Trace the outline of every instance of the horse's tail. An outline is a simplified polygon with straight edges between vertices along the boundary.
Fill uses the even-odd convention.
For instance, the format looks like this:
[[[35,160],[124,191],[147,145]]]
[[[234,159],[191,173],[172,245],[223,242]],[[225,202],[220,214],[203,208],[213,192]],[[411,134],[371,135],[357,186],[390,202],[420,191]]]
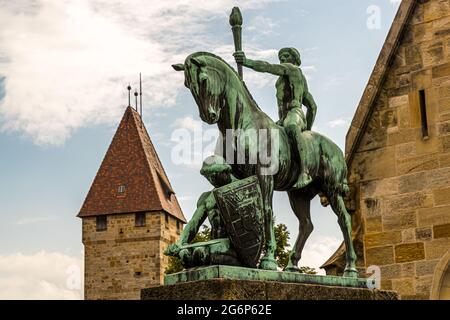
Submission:
[[[342,152],[336,144],[326,137],[320,135],[321,144],[321,161],[323,184],[323,191],[327,197],[338,195],[345,197],[349,193],[349,189],[347,177],[347,166]]]
[[[335,170],[336,177],[335,181],[333,181],[335,185],[334,187],[337,193],[343,197],[344,197],[348,194],[350,190],[349,189],[347,177],[347,167],[344,159],[342,155],[342,160],[337,162],[337,167]]]
[[[345,176],[341,175],[336,175],[334,180],[330,175],[329,177],[324,179],[324,192],[319,192],[320,202],[323,207],[327,207],[330,203],[328,197],[336,195],[341,195],[339,196],[345,197],[350,191],[347,180],[346,175],[346,169],[345,172]]]
[[[350,190],[348,184],[347,178],[344,178],[342,183],[341,185],[341,189],[340,191],[343,196],[346,196],[348,194]]]

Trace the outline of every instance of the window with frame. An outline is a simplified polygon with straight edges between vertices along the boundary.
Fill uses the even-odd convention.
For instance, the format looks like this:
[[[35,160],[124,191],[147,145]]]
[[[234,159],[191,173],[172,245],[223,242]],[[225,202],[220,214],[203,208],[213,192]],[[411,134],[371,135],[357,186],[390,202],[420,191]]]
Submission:
[[[117,192],[119,195],[123,195],[124,194],[126,189],[125,186],[126,185],[120,185],[118,188]]]
[[[103,231],[107,230],[107,217],[106,215],[96,216],[96,231]]]
[[[146,224],[146,216],[145,212],[138,212],[140,213],[135,213],[135,226],[138,227],[145,226]]]

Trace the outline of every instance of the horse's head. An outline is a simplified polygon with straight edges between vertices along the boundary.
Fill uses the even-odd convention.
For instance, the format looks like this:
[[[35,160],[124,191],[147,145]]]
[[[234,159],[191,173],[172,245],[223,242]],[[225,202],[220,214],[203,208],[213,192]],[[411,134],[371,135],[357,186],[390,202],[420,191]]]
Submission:
[[[225,104],[225,88],[227,80],[226,68],[233,69],[220,58],[212,54],[204,52],[198,52],[188,56],[183,64],[178,64],[171,66],[178,71],[184,71],[185,79],[184,84],[191,92],[198,106],[201,119],[208,124],[213,124],[218,122],[220,117],[221,111]]]

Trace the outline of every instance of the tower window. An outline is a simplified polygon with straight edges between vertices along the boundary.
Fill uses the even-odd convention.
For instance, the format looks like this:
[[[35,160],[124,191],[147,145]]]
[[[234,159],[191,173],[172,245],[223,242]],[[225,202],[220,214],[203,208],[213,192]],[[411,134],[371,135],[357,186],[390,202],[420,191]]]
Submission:
[[[103,216],[97,216],[96,219],[96,230],[98,231],[102,231],[107,230],[107,216],[105,215],[101,215]]]
[[[181,225],[180,221],[177,220],[177,233],[180,233],[181,229]]]
[[[120,185],[118,188],[118,194],[124,194],[125,192],[125,185]]]
[[[427,116],[426,104],[426,100],[425,89],[424,91],[423,89],[419,91],[419,102],[421,118],[422,132],[422,136],[424,140],[427,140],[429,137],[428,129]]]
[[[145,226],[146,224],[146,216],[145,212],[140,212],[135,214],[135,225],[136,227]]]
[[[168,227],[169,221],[169,216],[166,212],[165,217],[165,219],[166,227]]]

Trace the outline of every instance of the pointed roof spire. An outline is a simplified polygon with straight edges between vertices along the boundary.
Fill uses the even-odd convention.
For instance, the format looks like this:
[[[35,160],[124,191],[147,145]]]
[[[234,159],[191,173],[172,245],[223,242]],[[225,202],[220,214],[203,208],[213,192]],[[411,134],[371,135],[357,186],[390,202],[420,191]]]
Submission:
[[[112,141],[77,217],[86,217],[99,215],[148,211],[164,211],[181,221],[185,223],[186,221],[171,185],[150,138],[145,127],[142,123],[140,116],[130,105],[126,110]]]
[[[142,119],[142,83],[141,72],[139,75],[139,79],[140,91],[139,93],[140,97],[140,115]]]

